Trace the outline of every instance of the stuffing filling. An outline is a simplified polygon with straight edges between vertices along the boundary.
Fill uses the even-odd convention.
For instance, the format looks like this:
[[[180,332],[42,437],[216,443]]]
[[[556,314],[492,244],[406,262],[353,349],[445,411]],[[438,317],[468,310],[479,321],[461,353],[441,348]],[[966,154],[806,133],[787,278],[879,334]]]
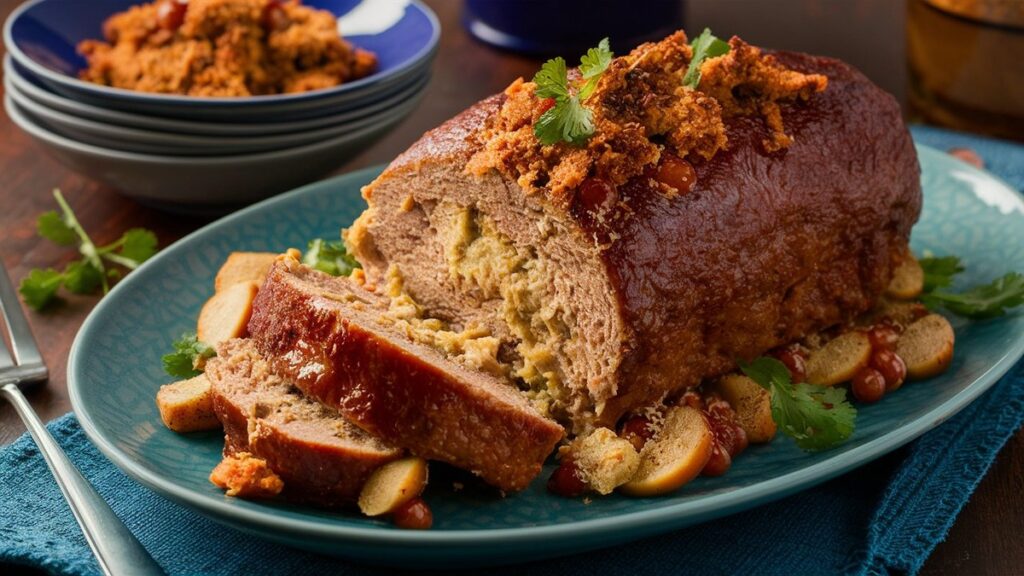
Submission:
[[[534,126],[551,103],[536,96],[537,84],[518,79],[505,90],[506,100],[481,136],[481,149],[469,160],[466,170],[479,176],[493,169],[515,180],[528,195],[544,191],[556,202],[567,203],[572,192],[590,175],[619,186],[658,164],[665,151],[682,158],[710,158],[728,146],[726,118],[742,115],[762,115],[772,136],[763,144],[768,153],[784,148],[792,142],[782,126],[780,103],[807,99],[814,93],[824,90],[828,82],[826,76],[802,74],[782,67],[775,58],[733,37],[728,54],[703,61],[700,83],[695,90],[682,82],[693,56],[685,34],[681,30],[659,42],[642,44],[627,55],[613,59],[584,105],[592,111],[595,132],[582,147],[563,142],[544,146],[534,134]]]

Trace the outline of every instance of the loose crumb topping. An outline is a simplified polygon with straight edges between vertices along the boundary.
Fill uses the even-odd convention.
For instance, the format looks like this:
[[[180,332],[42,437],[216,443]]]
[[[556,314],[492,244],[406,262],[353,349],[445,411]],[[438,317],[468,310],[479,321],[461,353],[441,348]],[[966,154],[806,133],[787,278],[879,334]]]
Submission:
[[[730,53],[703,61],[701,81],[696,91],[682,84],[693,55],[684,32],[679,31],[660,41],[643,44],[627,55],[613,59],[594,92],[583,104],[593,111],[595,134],[581,147],[562,142],[544,146],[534,135],[533,126],[553,101],[536,97],[536,84],[518,78],[505,91],[506,100],[480,136],[482,148],[468,162],[466,171],[480,176],[493,169],[515,180],[527,194],[545,192],[557,203],[564,203],[585,178],[593,176],[619,186],[657,164],[666,150],[682,158],[695,157],[709,159],[729,145],[724,119],[734,116],[762,115],[773,136],[763,143],[767,152],[781,150],[793,141],[784,131],[779,103],[806,99],[827,87],[827,78],[821,75],[807,75],[784,68],[772,57],[734,37],[729,41]]]
[[[225,457],[215,468],[209,478],[212,483],[225,490],[228,496],[232,496],[251,499],[268,498],[278,495],[284,489],[284,484],[280,477],[270,469],[265,460],[254,456],[246,451]]]

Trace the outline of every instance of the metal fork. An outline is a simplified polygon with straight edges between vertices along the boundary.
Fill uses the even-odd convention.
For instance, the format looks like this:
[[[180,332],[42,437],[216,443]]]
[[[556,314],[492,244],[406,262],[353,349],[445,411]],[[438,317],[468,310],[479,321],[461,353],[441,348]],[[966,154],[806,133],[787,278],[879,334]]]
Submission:
[[[0,309],[5,320],[14,355],[13,359],[0,338],[0,392],[12,403],[36,443],[80,526],[103,572],[108,575],[158,575],[164,572],[102,498],[77,470],[48,432],[22,393],[20,387],[47,380],[48,374],[10,280],[4,268],[0,264]]]

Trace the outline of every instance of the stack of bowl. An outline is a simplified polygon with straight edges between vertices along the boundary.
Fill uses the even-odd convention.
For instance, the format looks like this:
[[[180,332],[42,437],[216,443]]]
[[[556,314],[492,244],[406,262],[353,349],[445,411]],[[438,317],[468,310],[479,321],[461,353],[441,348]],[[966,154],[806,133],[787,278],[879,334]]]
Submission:
[[[305,5],[338,15],[340,31],[348,42],[377,54],[378,68],[372,75],[331,88],[296,94],[224,98],[199,97],[139,92],[103,86],[78,79],[78,72],[87,65],[75,48],[82,40],[100,38],[104,19],[148,0],[31,0],[12,12],[4,27],[4,40],[8,53],[4,61],[4,107],[11,119],[65,165],[146,203],[180,209],[214,211],[250,202],[322,177],[387,132],[414,109],[429,79],[441,29],[434,14],[417,0],[303,0]]]

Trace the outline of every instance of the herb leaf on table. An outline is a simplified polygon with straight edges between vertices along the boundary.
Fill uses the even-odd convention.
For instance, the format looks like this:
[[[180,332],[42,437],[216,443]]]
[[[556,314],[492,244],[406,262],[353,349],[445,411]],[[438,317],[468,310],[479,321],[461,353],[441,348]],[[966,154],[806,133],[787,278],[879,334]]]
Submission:
[[[140,228],[128,230],[116,241],[106,246],[97,247],[80,224],[77,218],[59,190],[54,190],[53,195],[62,212],[51,211],[43,213],[37,220],[36,227],[38,235],[62,246],[71,246],[77,244],[81,259],[70,262],[61,273],[51,268],[33,270],[20,282],[19,291],[28,306],[37,311],[45,308],[57,298],[58,290],[62,286],[71,293],[82,294],[92,294],[101,289],[104,295],[109,289],[108,278],[120,278],[121,272],[117,268],[105,268],[104,260],[132,271],[158,251],[158,240],[153,232]]]

